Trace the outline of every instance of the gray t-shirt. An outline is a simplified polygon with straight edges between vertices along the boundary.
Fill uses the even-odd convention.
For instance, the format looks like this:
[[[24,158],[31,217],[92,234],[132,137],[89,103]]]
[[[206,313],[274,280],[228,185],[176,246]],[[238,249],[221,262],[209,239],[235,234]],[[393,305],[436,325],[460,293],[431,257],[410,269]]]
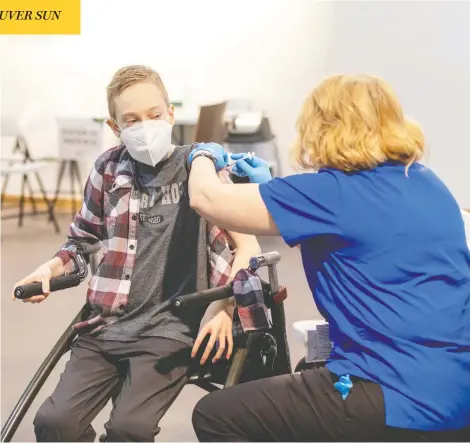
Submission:
[[[192,345],[198,330],[204,311],[200,309],[180,312],[172,311],[170,303],[175,296],[196,292],[198,242],[200,218],[190,207],[188,192],[188,175],[186,165],[187,146],[177,147],[170,158],[154,167],[136,163],[136,181],[141,193],[139,223],[137,238],[136,260],[126,313],[115,322],[105,327],[99,334],[100,339],[124,341],[136,340],[141,337],[154,336],[174,339]]]

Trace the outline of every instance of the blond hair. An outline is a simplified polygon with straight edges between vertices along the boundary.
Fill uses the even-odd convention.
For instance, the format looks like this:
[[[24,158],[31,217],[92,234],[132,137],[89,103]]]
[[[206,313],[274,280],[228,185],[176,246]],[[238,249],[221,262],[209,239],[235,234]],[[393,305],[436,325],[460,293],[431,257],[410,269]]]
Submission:
[[[324,80],[307,98],[297,122],[298,140],[292,151],[294,163],[301,169],[312,169],[333,168],[348,172],[370,169],[387,161],[396,161],[408,166],[422,157],[424,150],[424,135],[419,125],[406,119],[400,104],[392,88],[382,79],[368,75],[335,75]]]
[[[149,67],[142,65],[130,65],[117,70],[107,88],[107,98],[109,115],[114,119],[116,118],[115,111],[115,98],[121,94],[124,90],[133,85],[139,83],[150,82],[156,85],[161,91],[166,105],[169,106],[170,104],[168,93],[160,76],[156,71]]]

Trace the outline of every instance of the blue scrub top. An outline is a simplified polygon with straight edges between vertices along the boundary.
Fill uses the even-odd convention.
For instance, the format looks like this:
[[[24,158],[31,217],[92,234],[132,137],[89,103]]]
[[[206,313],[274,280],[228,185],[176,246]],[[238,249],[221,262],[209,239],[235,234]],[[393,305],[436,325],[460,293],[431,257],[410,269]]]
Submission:
[[[330,337],[334,345],[327,366],[330,371],[338,375],[350,374],[370,380],[381,385],[384,396],[387,426],[425,430],[457,429],[470,425],[470,253],[466,244],[464,225],[459,207],[448,189],[431,170],[418,163],[411,166],[407,176],[403,164],[387,163],[372,170],[352,174],[330,169],[276,179],[260,186],[261,195],[283,238],[291,247],[300,243],[304,269],[318,309],[330,323]]]

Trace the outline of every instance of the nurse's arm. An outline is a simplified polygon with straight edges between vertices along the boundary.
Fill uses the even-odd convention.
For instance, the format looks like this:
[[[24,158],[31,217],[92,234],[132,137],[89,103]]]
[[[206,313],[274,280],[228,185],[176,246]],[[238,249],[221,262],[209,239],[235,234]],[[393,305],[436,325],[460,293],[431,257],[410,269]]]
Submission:
[[[227,186],[221,183],[216,173],[213,161],[203,156],[195,157],[192,163],[189,181],[189,193],[191,207],[200,215],[216,226],[241,233],[257,235],[279,235],[279,232],[263,201],[257,184],[243,184]]]

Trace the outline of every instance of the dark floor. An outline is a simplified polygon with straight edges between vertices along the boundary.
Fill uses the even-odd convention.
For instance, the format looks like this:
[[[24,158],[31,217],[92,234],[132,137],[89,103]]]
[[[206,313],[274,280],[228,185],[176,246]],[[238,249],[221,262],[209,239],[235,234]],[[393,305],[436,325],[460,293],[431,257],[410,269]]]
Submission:
[[[69,218],[65,216],[60,217],[63,234],[55,235],[51,226],[46,223],[45,217],[38,216],[26,220],[24,228],[18,229],[16,221],[2,221],[1,266],[1,287],[2,291],[1,310],[1,420],[3,424],[31,378],[60,335],[69,324],[84,302],[84,286],[72,289],[62,293],[56,293],[40,305],[33,305],[11,300],[11,291],[13,284],[52,256],[63,242]],[[290,249],[277,239],[265,238],[261,240],[262,251],[279,250],[283,257],[279,267],[279,281],[289,289],[289,297],[286,308],[289,328],[288,333],[290,338],[292,321],[319,317],[312,300],[302,271],[299,251],[295,248]],[[191,424],[191,416],[192,408],[203,393],[198,387],[187,386],[159,425],[163,429],[156,439],[162,441],[196,441]],[[62,359],[36,399],[15,436],[14,441],[34,441],[32,421],[35,412],[43,400],[50,394],[57,382],[68,355]],[[109,412],[109,405],[96,419],[94,423],[98,434],[102,431]],[[295,364],[302,356],[302,346],[290,339],[292,360]]]

